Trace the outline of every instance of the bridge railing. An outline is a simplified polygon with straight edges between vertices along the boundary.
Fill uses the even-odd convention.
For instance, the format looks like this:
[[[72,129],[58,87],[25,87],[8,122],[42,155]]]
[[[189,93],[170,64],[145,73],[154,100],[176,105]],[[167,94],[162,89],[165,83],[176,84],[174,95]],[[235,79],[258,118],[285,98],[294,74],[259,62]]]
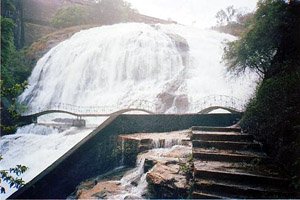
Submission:
[[[203,97],[192,103],[191,102],[190,111],[193,112],[199,112],[204,109],[215,106],[223,107],[227,108],[241,112],[244,111],[246,103],[246,102],[235,97],[223,95],[210,95],[212,96],[207,96]]]
[[[154,112],[156,108],[154,103],[151,102],[146,100],[136,100],[131,103],[127,105],[119,105],[97,106],[79,106],[66,103],[52,103],[45,106],[43,106],[35,108],[28,107],[25,112],[21,113],[23,116],[34,115],[34,114],[43,112],[51,110],[54,111],[64,111],[72,113],[79,115],[82,114],[82,115],[87,114],[110,114],[118,111],[124,109],[140,109]]]
[[[51,110],[56,111],[64,111],[72,113],[79,115],[90,114],[109,114],[125,109],[137,109],[146,110],[154,113],[158,113],[157,109],[156,104],[150,101],[146,100],[142,100],[138,99],[139,100],[127,101],[132,103],[119,105],[97,106],[79,106],[66,103],[53,103],[43,106],[36,108],[29,108],[21,115],[25,116],[32,115],[43,112]],[[245,102],[237,98],[229,96],[223,95],[210,95],[212,96],[207,96],[199,99],[195,101],[190,102],[189,111],[191,113],[197,113],[206,108],[214,106],[219,106],[229,108],[233,110],[239,111],[243,111],[245,106]]]

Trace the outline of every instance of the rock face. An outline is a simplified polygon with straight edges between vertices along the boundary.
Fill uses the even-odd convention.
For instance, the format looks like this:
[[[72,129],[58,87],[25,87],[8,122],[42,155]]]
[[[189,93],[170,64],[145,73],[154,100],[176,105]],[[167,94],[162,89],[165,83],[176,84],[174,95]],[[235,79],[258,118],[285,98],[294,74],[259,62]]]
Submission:
[[[156,109],[158,112],[165,113],[172,110],[169,109],[176,109],[174,113],[186,113],[189,109],[189,103],[188,96],[185,94],[181,94],[180,90],[184,87],[185,83],[184,80],[185,74],[185,70],[182,70],[182,71],[179,78],[169,83],[164,90],[164,91],[157,95],[158,102],[157,103]],[[189,46],[185,38],[181,37],[180,35],[174,34],[167,34],[173,42],[175,45],[177,50],[181,56],[182,62],[182,64],[184,68],[188,67],[189,63],[188,64],[189,58]]]
[[[162,159],[154,159],[150,158],[145,161],[145,167],[149,167],[152,163],[154,165],[152,169],[147,173],[146,179],[148,183],[148,189],[153,198],[187,198],[189,194],[190,185],[189,178],[189,168],[191,167],[189,163],[190,147],[183,146],[179,146],[174,149],[167,154],[164,154]]]
[[[175,44],[178,51],[181,55],[184,67],[185,66],[189,63],[186,62],[188,62],[188,58],[189,46],[185,38],[184,38],[179,35],[175,34],[171,34],[169,33],[168,35],[172,40]]]
[[[180,167],[177,163],[165,165],[158,163],[153,168],[147,175],[147,181],[149,185],[148,187],[150,188],[150,193],[156,197],[154,198],[185,198],[188,196],[188,192],[189,186],[184,173],[180,171]]]
[[[106,198],[111,195],[114,195],[120,192],[121,192],[122,188],[120,187],[120,183],[113,181],[106,181],[98,183],[94,185],[93,184],[92,180],[90,183],[92,185],[85,184],[89,187],[85,188],[83,188],[77,191],[76,196],[76,198],[81,199],[89,199],[93,198],[102,199]]]

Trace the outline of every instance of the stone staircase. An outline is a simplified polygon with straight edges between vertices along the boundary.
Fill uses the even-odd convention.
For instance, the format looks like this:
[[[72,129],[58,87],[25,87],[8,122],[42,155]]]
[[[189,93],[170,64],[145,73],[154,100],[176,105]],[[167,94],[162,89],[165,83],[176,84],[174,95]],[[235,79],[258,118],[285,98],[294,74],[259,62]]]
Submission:
[[[289,188],[289,183],[288,179],[284,177],[276,165],[271,164],[270,159],[263,152],[260,144],[254,141],[253,135],[241,133],[241,128],[221,127],[192,127],[192,136],[194,167],[194,189],[191,197],[196,199],[219,198],[295,198],[295,194]]]

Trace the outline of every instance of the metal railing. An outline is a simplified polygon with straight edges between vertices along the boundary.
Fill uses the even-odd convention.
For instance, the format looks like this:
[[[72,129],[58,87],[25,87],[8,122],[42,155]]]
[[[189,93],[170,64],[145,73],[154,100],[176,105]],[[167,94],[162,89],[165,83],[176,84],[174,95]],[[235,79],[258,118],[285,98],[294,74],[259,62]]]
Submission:
[[[125,109],[137,109],[150,111],[154,113],[158,113],[156,103],[151,102],[147,100],[142,100],[138,99],[133,101],[128,101],[132,103],[125,105],[120,105],[94,106],[82,106],[74,105],[66,103],[53,103],[43,106],[36,108],[28,107],[25,112],[21,113],[22,116],[26,116],[33,115],[47,111],[52,110],[53,112],[58,111],[64,111],[76,114],[76,115],[99,114],[106,114],[108,115],[117,111]],[[223,95],[212,95],[201,98],[194,102],[190,102],[189,111],[191,113],[196,113],[204,109],[209,107],[216,106],[224,107],[239,111],[244,111],[245,102],[237,98],[229,96]]]
[[[197,100],[197,101],[191,103],[190,105],[191,105],[189,110],[192,112],[200,112],[200,111],[210,107],[222,107],[227,108],[241,112],[244,111],[246,103],[246,102],[235,97],[224,95],[209,95],[211,96],[206,96]]]

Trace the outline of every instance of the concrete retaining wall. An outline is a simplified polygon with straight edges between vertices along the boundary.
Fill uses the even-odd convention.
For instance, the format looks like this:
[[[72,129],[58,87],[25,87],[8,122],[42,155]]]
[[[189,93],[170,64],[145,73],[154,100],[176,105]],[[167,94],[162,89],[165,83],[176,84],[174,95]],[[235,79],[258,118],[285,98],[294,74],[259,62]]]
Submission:
[[[82,181],[102,174],[116,167],[120,164],[120,153],[116,152],[117,138],[118,134],[126,134],[140,132],[163,132],[187,129],[193,126],[228,126],[233,124],[241,118],[241,114],[194,114],[192,115],[128,115],[112,116],[64,155],[35,178],[9,197],[13,199],[26,199],[30,198],[49,199],[61,199],[65,198],[73,192],[78,184]]]

